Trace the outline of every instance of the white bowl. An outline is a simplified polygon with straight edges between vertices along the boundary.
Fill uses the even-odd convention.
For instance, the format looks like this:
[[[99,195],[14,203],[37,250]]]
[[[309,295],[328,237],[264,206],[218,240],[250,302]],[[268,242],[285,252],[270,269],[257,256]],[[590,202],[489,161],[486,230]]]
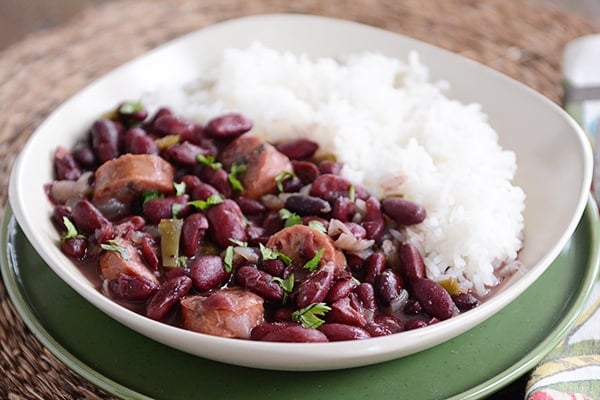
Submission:
[[[555,104],[527,87],[501,74],[474,62],[427,44],[383,30],[351,22],[304,15],[267,15],[243,18],[218,24],[182,37],[122,66],[90,85],[59,107],[36,131],[23,149],[12,172],[8,197],[19,224],[34,247],[53,270],[70,286],[101,310],[130,328],[167,345],[206,358],[239,365],[282,370],[319,370],[344,368],[371,364],[401,357],[428,348],[457,336],[495,314],[523,292],[544,272],[565,245],[581,217],[587,200],[592,171],[592,153],[585,135],[575,122]],[[57,244],[59,237],[50,221],[51,207],[42,187],[53,180],[51,156],[58,145],[71,146],[100,114],[124,99],[134,98],[163,85],[183,84],[194,80],[202,67],[219,55],[222,49],[228,47],[246,47],[257,40],[275,49],[306,53],[313,56],[329,56],[369,50],[404,59],[409,51],[417,50],[423,63],[428,66],[433,80],[443,79],[451,84],[450,97],[467,103],[478,102],[489,116],[491,125],[499,132],[501,146],[516,152],[519,168],[514,182],[526,192],[525,226],[526,244],[519,257],[526,269],[524,274],[510,281],[494,296],[479,307],[456,317],[421,329],[360,341],[307,344],[271,343],[215,337],[187,331],[154,321],[121,307],[99,293],[71,261],[61,253]]]

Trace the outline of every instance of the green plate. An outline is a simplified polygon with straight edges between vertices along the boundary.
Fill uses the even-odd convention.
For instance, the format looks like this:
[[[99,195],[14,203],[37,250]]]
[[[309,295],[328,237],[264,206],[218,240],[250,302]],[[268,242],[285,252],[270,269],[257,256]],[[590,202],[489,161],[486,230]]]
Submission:
[[[211,399],[216,398],[239,399],[391,399],[476,399],[489,395],[526,373],[564,337],[579,315],[599,273],[599,224],[596,206],[590,200],[578,228],[558,258],[531,288],[495,316],[468,332],[445,343],[411,356],[372,366],[337,371],[315,372],[277,372],[232,366],[192,356],[153,341],[112,320],[81,297],[56,276],[37,254],[24,236],[9,208],[5,214],[0,234],[2,275],[10,297],[28,326],[46,347],[70,368],[101,388],[117,396],[134,399],[154,398],[161,399]]]

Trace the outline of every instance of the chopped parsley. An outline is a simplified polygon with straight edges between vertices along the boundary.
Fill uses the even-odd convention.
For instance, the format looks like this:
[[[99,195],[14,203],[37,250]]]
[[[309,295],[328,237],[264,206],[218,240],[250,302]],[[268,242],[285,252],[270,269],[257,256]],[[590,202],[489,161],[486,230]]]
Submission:
[[[103,250],[117,252],[123,260],[129,260],[131,257],[127,249],[116,240],[112,239],[107,241],[107,242],[100,245]]]
[[[352,185],[349,187],[349,191],[348,196],[351,201],[354,202],[355,200],[356,189],[354,185]]]
[[[301,309],[293,312],[291,315],[292,320],[300,323],[306,328],[316,329],[326,322],[322,319],[318,317],[323,316],[332,309],[323,302],[318,303],[313,303],[308,306]]]
[[[259,247],[261,254],[263,260],[273,260],[277,259],[281,260],[284,264],[289,265],[292,263],[292,262],[291,258],[284,254],[280,252],[271,249],[265,246],[261,243],[259,243]]]
[[[289,295],[293,290],[295,281],[294,276],[293,272],[285,279],[275,276],[271,280],[275,282],[283,289],[284,295],[282,301],[285,304]]]
[[[233,267],[234,247],[235,246],[228,246],[225,251],[224,258],[223,257],[224,265],[224,270],[228,273],[232,271]]]
[[[245,190],[242,184],[238,178],[239,175],[245,173],[247,169],[247,165],[243,163],[234,162],[231,166],[230,173],[229,171],[228,178],[229,182],[233,190],[241,191]]]
[[[221,204],[224,200],[223,196],[219,194],[215,194],[210,196],[205,200],[195,200],[188,202],[188,204],[199,209],[203,211],[214,205]]]
[[[122,114],[132,114],[139,111],[143,110],[144,107],[141,101],[137,100],[135,101],[127,101],[125,102],[119,107],[118,112]]]
[[[321,222],[317,220],[311,220],[308,222],[308,226],[320,232],[325,234],[327,233],[327,229],[326,229],[324,224]]]
[[[283,208],[279,210],[279,216],[284,222],[285,220],[285,227],[289,227],[295,225],[301,224],[302,220],[300,216],[284,208]]]
[[[276,186],[280,193],[284,191],[283,184],[284,181],[289,178],[292,178],[296,176],[293,172],[286,171],[282,171],[274,178],[276,183]]]
[[[142,206],[146,204],[146,202],[150,201],[151,200],[160,198],[164,198],[165,196],[164,194],[157,190],[149,190],[151,191],[146,191],[142,193]]]
[[[220,162],[216,162],[214,156],[210,155],[204,156],[206,155],[198,154],[196,158],[197,161],[201,164],[209,167],[213,169],[214,170],[218,170],[222,168],[222,164]]]
[[[312,272],[312,271],[316,270],[320,262],[325,250],[326,249],[322,248],[308,261],[307,261],[303,267],[303,268],[308,270]]]
[[[186,185],[185,182],[182,182],[178,183],[174,182],[173,184],[175,191],[176,196],[180,196],[184,194],[185,194],[186,189]]]
[[[68,217],[64,216],[63,217],[63,223],[66,229],[66,232],[62,235],[61,240],[63,242],[70,239],[77,238],[84,238],[84,236],[78,233],[76,226],[74,225]]]
[[[231,238],[229,238],[229,241],[237,246],[242,247],[247,247],[248,245],[248,243],[247,242],[241,241]]]

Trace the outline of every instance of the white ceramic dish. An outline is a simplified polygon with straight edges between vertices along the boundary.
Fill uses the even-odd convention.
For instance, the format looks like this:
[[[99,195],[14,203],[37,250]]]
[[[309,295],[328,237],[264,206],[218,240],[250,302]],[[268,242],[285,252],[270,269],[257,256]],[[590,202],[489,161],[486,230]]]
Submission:
[[[36,250],[58,275],[86,299],[101,310],[130,328],[167,345],[203,357],[228,363],[261,368],[288,370],[306,370],[337,369],[371,364],[401,357],[428,348],[457,336],[493,315],[517,297],[539,277],[556,257],[573,232],[584,210],[591,181],[592,153],[585,135],[573,120],[556,105],[527,87],[483,66],[456,55],[412,39],[356,23],[304,15],[264,15],[232,20],[186,35],[118,68],[89,86],[60,106],[36,131],[23,149],[12,172],[9,190],[9,199],[18,222]],[[489,116],[491,125],[499,132],[502,146],[516,152],[519,166],[515,182],[526,191],[525,232],[527,242],[519,257],[526,267],[524,275],[510,281],[493,297],[479,307],[459,316],[422,329],[361,341],[314,344],[265,343],[214,337],[183,330],[150,320],[121,307],[100,294],[70,260],[61,253],[57,245],[58,235],[50,221],[51,205],[46,199],[43,186],[52,180],[51,158],[57,145],[69,147],[80,137],[95,118],[124,99],[134,98],[163,85],[183,84],[194,80],[202,66],[216,58],[225,47],[246,47],[256,39],[275,49],[306,53],[313,56],[331,56],[368,49],[404,59],[409,51],[417,49],[423,63],[430,68],[432,79],[445,79],[452,86],[449,96],[464,102],[478,102]]]

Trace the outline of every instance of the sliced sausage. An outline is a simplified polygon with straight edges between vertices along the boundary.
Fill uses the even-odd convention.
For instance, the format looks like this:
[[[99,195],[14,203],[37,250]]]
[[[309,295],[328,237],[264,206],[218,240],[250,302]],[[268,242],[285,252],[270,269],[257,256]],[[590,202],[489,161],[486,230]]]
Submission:
[[[106,162],[95,171],[95,187],[93,195],[93,203],[100,209],[106,208],[108,204],[116,202],[128,206],[139,199],[141,194],[146,191],[156,190],[162,193],[169,194],[174,193],[173,181],[175,168],[160,156],[148,154],[127,154]]]
[[[265,194],[273,192],[276,188],[276,183],[275,178],[284,171],[293,172],[293,167],[288,157],[281,153],[272,145],[260,138],[255,136],[241,136],[230,143],[220,154],[220,160],[225,168],[229,170],[234,162],[246,165],[246,172],[240,179],[244,188],[242,195],[255,200]]]
[[[216,336],[248,339],[253,328],[264,322],[264,314],[263,299],[254,293],[238,288],[227,288],[216,291],[208,296],[192,296],[180,301],[184,327],[189,330]]]
[[[141,277],[158,284],[158,280],[151,270],[144,264],[136,248],[129,242],[123,239],[114,239],[113,246],[120,251],[107,250],[103,251],[99,260],[100,271],[103,277],[109,281],[116,279],[122,274],[137,277]]]

